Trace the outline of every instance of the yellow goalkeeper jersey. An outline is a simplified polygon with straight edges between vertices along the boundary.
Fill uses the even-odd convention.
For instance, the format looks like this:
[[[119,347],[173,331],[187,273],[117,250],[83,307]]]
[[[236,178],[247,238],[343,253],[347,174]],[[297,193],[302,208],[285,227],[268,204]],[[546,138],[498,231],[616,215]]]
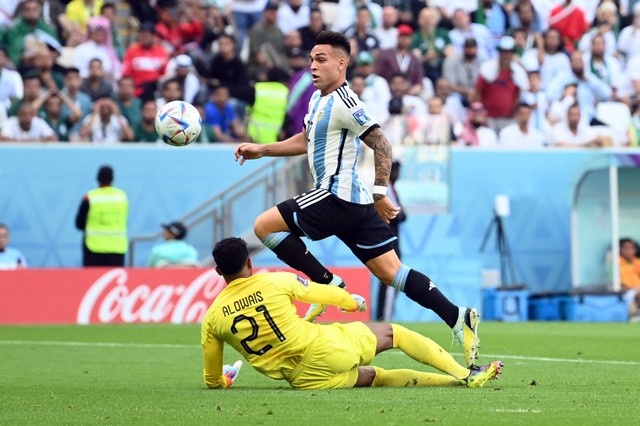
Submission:
[[[322,326],[304,321],[298,314],[293,299],[308,303],[317,303],[334,305],[350,310],[356,309],[358,304],[348,292],[338,287],[316,284],[294,274],[285,272],[259,274],[232,281],[225,289],[221,291],[208,310],[203,320],[201,332],[201,340],[204,356],[204,380],[209,388],[222,388],[228,385],[226,378],[222,374],[223,345],[225,341],[241,354],[257,370],[267,376],[277,380],[286,379],[291,375],[306,352],[307,348],[319,333]]]

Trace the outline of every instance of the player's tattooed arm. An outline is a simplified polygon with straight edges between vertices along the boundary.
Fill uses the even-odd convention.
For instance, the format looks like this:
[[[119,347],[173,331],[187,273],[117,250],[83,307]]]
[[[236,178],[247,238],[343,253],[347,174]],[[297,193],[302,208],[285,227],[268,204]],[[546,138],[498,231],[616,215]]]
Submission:
[[[369,132],[363,139],[364,143],[374,151],[375,178],[374,185],[387,186],[389,181],[392,162],[392,147],[383,132],[379,127],[377,127]],[[374,200],[384,197],[382,195],[374,194]]]

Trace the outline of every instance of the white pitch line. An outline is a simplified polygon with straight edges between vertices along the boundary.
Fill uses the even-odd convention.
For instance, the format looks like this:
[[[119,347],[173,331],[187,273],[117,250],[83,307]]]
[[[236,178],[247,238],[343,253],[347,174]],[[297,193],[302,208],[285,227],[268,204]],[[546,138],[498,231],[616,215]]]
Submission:
[[[482,357],[493,359],[511,359],[529,361],[555,362],[562,363],[574,363],[597,364],[619,365],[640,366],[640,361],[602,360],[580,359],[580,358],[573,359],[565,358],[537,357],[513,355],[504,355],[488,354],[482,353]],[[404,354],[400,351],[395,351],[390,354]],[[463,354],[459,353],[450,353],[456,356]]]
[[[111,347],[150,348],[175,348],[182,349],[187,348],[189,349],[200,348],[200,345],[172,344],[156,344],[134,343],[106,342],[85,342],[63,341],[42,341],[20,340],[0,340],[0,345],[22,345],[27,346],[31,345],[48,346],[61,346],[84,347]]]
[[[95,347],[135,348],[160,348],[183,349],[191,349],[200,348],[200,345],[177,344],[130,343],[114,342],[86,342],[64,341],[44,341],[22,340],[0,340],[0,345],[21,345],[26,346],[30,345],[47,346]],[[567,363],[601,364],[610,365],[619,365],[640,366],[640,361],[601,360],[560,358],[508,355],[482,354],[483,357],[495,359],[512,359],[516,360]],[[387,353],[397,355],[404,355],[402,351],[396,350]],[[457,353],[451,354],[457,356],[463,354]]]
[[[500,413],[541,413],[541,410],[537,409],[536,409],[517,408],[519,409],[496,409],[495,412]]]

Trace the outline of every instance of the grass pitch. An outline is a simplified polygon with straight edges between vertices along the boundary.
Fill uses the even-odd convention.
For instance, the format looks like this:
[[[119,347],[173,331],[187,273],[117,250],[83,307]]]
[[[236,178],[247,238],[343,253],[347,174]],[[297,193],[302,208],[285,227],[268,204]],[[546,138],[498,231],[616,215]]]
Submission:
[[[0,424],[200,424],[225,425],[324,425],[363,424],[371,425],[462,424],[538,424],[554,425],[637,424],[640,370],[640,325],[620,323],[485,323],[480,324],[481,363],[500,358],[505,364],[502,377],[481,389],[451,388],[377,388],[318,391],[295,391],[284,382],[277,382],[262,376],[246,363],[236,384],[230,390],[207,390],[202,381],[202,361],[198,325],[152,325],[0,327]],[[417,363],[398,351],[389,351],[376,358],[374,364],[386,368],[410,368],[432,370]],[[405,324],[410,328],[430,337],[449,350],[451,336],[445,324]],[[239,357],[231,348],[225,347],[225,362],[232,362]],[[459,348],[451,348],[459,362],[463,359]]]

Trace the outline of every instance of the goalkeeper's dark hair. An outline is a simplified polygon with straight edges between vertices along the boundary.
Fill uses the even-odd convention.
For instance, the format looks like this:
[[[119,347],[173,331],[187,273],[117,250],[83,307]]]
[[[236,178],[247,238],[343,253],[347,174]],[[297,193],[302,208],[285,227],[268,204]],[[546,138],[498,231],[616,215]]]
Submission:
[[[212,256],[217,267],[224,275],[233,275],[239,273],[246,264],[249,255],[247,245],[247,243],[241,238],[230,237],[217,242],[212,252]]]
[[[316,45],[328,44],[335,48],[342,49],[349,57],[351,52],[351,46],[349,40],[342,33],[331,31],[326,30],[319,33],[316,39]]]

